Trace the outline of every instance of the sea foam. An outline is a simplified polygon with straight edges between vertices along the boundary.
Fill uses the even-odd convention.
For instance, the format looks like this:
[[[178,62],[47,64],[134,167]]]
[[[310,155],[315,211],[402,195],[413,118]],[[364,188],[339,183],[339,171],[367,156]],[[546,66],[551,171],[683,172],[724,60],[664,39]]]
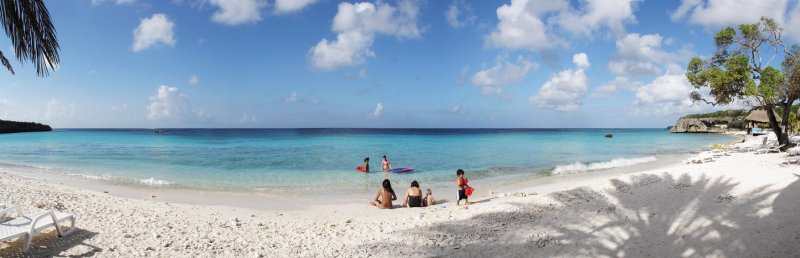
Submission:
[[[156,179],[153,177],[152,177],[148,179],[143,179],[139,181],[140,183],[148,185],[169,185],[173,183],[164,180]]]
[[[80,177],[88,179],[99,180],[108,180],[112,178],[111,176],[98,175],[94,175],[77,173],[68,173],[65,175],[69,176],[73,176]]]
[[[622,167],[632,166],[638,164],[656,161],[656,157],[652,156],[646,156],[648,157],[632,158],[617,158],[610,161],[603,162],[589,163],[588,164],[584,163],[577,162],[570,164],[566,165],[562,165],[556,166],[552,173],[553,175],[562,174],[569,174],[592,171],[608,169]]]

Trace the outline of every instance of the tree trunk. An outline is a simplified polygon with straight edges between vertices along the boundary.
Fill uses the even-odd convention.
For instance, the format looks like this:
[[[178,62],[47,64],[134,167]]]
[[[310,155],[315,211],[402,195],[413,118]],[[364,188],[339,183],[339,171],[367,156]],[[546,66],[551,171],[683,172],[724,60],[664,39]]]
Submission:
[[[791,128],[791,125],[790,120],[791,120],[790,116],[792,104],[794,103],[795,99],[794,97],[790,97],[784,104],[783,102],[783,114],[781,114],[782,122],[784,129],[781,137],[785,137],[786,141],[784,142],[787,144],[783,149],[784,151],[789,148],[794,146],[789,140],[788,136]]]
[[[774,108],[774,104],[767,104],[769,105],[765,105],[765,110],[767,113],[769,120],[770,127],[771,127],[773,131],[776,135],[778,139],[778,143],[781,145],[787,144],[788,142],[788,136],[781,129],[773,110]],[[785,145],[782,149],[786,149]]]
[[[784,126],[784,130],[787,134],[794,128],[791,128],[791,122],[792,118],[790,117],[791,111],[793,104],[797,99],[797,97],[791,96],[790,96],[787,101],[788,102],[783,103],[784,109],[782,116],[783,121],[782,122]]]

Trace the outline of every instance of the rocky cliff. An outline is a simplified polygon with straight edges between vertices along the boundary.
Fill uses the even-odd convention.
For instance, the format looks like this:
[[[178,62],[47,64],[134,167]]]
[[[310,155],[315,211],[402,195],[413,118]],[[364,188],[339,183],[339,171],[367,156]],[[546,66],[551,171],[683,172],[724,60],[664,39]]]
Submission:
[[[50,126],[38,123],[28,122],[19,122],[3,120],[0,120],[0,133],[8,133],[29,132],[52,131],[52,129]]]
[[[747,111],[743,110],[728,110],[711,113],[688,115],[680,118],[675,125],[670,128],[670,131],[674,133],[722,133],[734,130],[744,130],[744,118],[747,114]]]
[[[733,120],[729,118],[690,118],[684,117],[679,119],[675,125],[670,129],[671,132],[676,133],[723,133],[727,131],[727,126]]]

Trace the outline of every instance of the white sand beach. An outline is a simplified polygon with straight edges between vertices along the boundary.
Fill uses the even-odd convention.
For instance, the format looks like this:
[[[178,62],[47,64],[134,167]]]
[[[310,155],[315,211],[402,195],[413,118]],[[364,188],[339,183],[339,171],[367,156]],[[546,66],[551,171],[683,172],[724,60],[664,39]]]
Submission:
[[[701,164],[675,164],[628,174],[599,177],[567,177],[544,184],[516,184],[513,189],[487,189],[466,208],[456,206],[453,200],[427,208],[380,210],[367,206],[369,196],[363,196],[363,202],[310,206],[304,209],[279,211],[212,205],[167,203],[157,198],[131,198],[4,173],[0,174],[0,200],[23,206],[25,210],[57,208],[75,214],[78,220],[76,234],[58,239],[54,231],[35,238],[29,256],[172,257],[206,256],[285,257],[349,257],[448,256],[511,257],[798,257],[800,253],[800,165],[780,165],[787,154],[732,153],[713,162]],[[0,257],[22,256],[20,240],[0,243]],[[481,182],[471,182],[479,189]]]

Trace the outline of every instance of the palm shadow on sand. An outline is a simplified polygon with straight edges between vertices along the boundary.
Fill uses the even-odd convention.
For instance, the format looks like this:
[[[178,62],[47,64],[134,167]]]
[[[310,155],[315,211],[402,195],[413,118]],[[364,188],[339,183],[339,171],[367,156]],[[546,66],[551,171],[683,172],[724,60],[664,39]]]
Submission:
[[[670,175],[643,174],[630,177],[629,182],[610,180],[615,189],[600,192],[581,188],[549,194],[553,202],[536,204],[524,203],[510,203],[517,207],[516,211],[484,213],[467,220],[444,222],[408,231],[394,232],[400,240],[365,244],[361,246],[376,255],[403,256],[456,256],[547,257],[552,256],[575,257],[697,257],[714,256],[737,257],[800,257],[800,181],[796,180],[780,192],[769,191],[766,185],[749,192],[731,195],[737,184],[727,177],[708,178],[703,176],[692,178],[687,175],[674,178]]]

